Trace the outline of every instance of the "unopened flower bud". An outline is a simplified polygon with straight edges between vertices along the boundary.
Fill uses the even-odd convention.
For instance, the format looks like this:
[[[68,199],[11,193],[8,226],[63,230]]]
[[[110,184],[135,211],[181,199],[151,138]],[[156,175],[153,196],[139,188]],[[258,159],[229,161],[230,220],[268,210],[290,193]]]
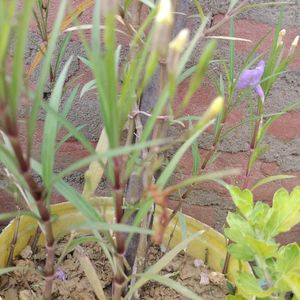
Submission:
[[[172,26],[174,20],[173,15],[172,8],[172,4],[171,0],[161,0],[159,3],[158,8],[158,12],[156,17],[155,22],[160,25],[167,25]]]
[[[277,42],[277,47],[279,47],[283,46],[283,38],[286,34],[286,30],[284,29],[282,29],[279,33],[278,39]]]
[[[184,29],[179,32],[179,34],[170,42],[169,46],[169,50],[167,62],[168,73],[171,74],[176,75],[177,66],[181,55],[185,48],[188,42],[189,38],[189,31],[188,29]]]
[[[222,111],[224,104],[224,98],[221,96],[219,96],[215,98],[204,114],[204,118],[205,117],[209,119],[213,119]]]
[[[182,29],[174,39],[170,42],[169,46],[170,50],[177,51],[175,52],[182,53],[186,46],[189,39],[189,35],[190,33],[189,29],[185,28],[186,29]]]
[[[174,20],[174,18],[172,8],[172,4],[171,0],[161,0],[158,5],[158,12],[155,21],[156,26],[155,27],[155,31],[154,35],[153,46],[154,50],[156,50],[162,58],[166,57],[171,36],[172,28]]]
[[[297,48],[297,47],[299,40],[299,35],[297,35],[293,41],[290,48],[289,53],[288,55],[291,56],[293,56],[294,53],[296,48]]]
[[[212,102],[208,108],[204,113],[201,118],[198,122],[194,128],[195,129],[201,129],[205,126],[211,121],[216,118],[217,115],[223,110],[224,104],[224,98],[221,96],[217,96]]]

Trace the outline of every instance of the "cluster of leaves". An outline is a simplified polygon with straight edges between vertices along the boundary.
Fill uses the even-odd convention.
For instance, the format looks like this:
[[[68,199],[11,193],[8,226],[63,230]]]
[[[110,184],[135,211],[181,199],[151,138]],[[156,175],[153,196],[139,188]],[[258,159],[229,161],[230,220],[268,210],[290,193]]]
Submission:
[[[253,274],[242,272],[236,273],[237,285],[239,294],[245,297],[250,296],[255,296],[261,299],[285,299],[286,293],[292,291],[296,298],[300,298],[300,245],[293,243],[283,246],[276,242],[276,237],[280,234],[288,231],[294,226],[300,223],[300,187],[296,187],[290,194],[287,190],[281,188],[274,194],[272,206],[271,207],[265,203],[259,201],[254,204],[252,192],[248,189],[242,190],[235,186],[228,186],[233,201],[237,208],[237,213],[228,213],[227,222],[229,227],[225,229],[225,234],[233,243],[228,246],[229,251],[231,255],[239,260],[253,263]],[[230,296],[230,299],[244,299],[240,296]]]

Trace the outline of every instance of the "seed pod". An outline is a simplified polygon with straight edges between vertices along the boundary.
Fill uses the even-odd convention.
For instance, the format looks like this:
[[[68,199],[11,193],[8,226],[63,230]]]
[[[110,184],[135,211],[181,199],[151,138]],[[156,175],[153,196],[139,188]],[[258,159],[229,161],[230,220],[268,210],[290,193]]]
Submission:
[[[282,29],[279,33],[277,43],[277,47],[279,47],[283,46],[283,38],[286,34],[286,30],[284,29]]]
[[[172,26],[173,26],[174,18],[172,8],[172,4],[171,0],[161,0],[159,3],[158,8],[158,12],[155,21],[155,29],[153,41],[153,50],[157,51],[162,58],[165,58],[167,54],[168,50],[168,46],[171,38]]]
[[[215,118],[222,110],[224,105],[224,98],[220,96],[216,97],[205,112],[203,116],[203,118],[206,118],[210,120]]]
[[[298,44],[299,40],[299,35],[297,35],[293,41],[289,50],[289,52],[288,56],[293,56]]]

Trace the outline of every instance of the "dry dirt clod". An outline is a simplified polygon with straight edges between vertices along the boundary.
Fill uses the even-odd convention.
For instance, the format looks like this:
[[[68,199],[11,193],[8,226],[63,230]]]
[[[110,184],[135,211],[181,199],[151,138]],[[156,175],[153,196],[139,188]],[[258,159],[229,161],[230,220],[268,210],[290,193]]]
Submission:
[[[28,259],[32,256],[33,252],[30,246],[28,244],[22,251],[20,254],[21,258],[26,259]]]
[[[200,285],[207,286],[205,285],[209,285],[210,282],[209,275],[207,272],[202,272],[201,274]]]
[[[216,272],[211,272],[209,275],[209,281],[215,285],[220,287],[222,290],[226,291],[227,289],[227,282],[225,277],[224,274],[223,274]]]
[[[22,290],[21,292],[20,290],[19,296],[19,300],[32,300],[33,298],[31,292],[28,290]]]

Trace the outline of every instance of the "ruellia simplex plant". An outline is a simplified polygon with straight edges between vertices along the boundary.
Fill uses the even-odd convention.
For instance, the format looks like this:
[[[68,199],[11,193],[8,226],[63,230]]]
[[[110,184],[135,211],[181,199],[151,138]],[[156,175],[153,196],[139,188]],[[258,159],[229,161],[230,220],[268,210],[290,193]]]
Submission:
[[[0,160],[27,206],[26,210],[1,215],[2,220],[27,214],[37,220],[46,240],[47,257],[43,272],[45,280],[43,298],[50,299],[54,278],[63,278],[54,257],[55,241],[52,228],[51,195],[54,190],[75,206],[86,218],[85,229],[90,229],[95,240],[104,251],[111,265],[114,275],[112,298],[116,299],[138,297],[138,289],[150,279],[166,283],[190,299],[201,298],[169,278],[163,278],[158,272],[200,233],[190,236],[169,252],[148,270],[143,269],[149,234],[159,245],[170,218],[166,210],[169,195],[206,180],[216,180],[222,177],[236,174],[235,170],[202,174],[210,161],[222,136],[223,125],[233,105],[238,105],[234,97],[235,90],[254,87],[261,98],[261,90],[265,97],[275,80],[295,55],[291,47],[288,59],[282,61],[281,46],[273,49],[276,55],[263,71],[261,62],[258,67],[258,74],[249,80],[249,68],[256,63],[255,50],[250,54],[238,76],[234,77],[234,35],[232,31],[229,67],[224,63],[227,76],[228,90],[226,95],[223,79],[217,84],[219,95],[202,115],[177,137],[167,138],[168,127],[182,121],[179,116],[201,85],[217,46],[216,38],[207,43],[199,58],[197,65],[189,69],[185,67],[197,43],[241,12],[252,7],[246,2],[231,1],[228,11],[223,20],[207,29],[208,20],[197,0],[201,24],[195,35],[190,39],[188,29],[183,28],[176,35],[172,35],[175,18],[175,2],[164,0],[155,5],[152,1],[126,1],[122,4],[116,0],[94,2],[93,24],[85,25],[76,24],[67,31],[78,31],[87,56],[79,58],[91,69],[94,79],[82,88],[81,95],[90,90],[96,90],[104,128],[100,142],[105,144],[104,151],[98,152],[82,133],[68,121],[67,116],[79,87],[67,94],[68,85],[65,81],[72,58],[65,64],[60,75],[56,75],[61,58],[53,66],[52,58],[63,22],[68,1],[62,0],[51,34],[48,36],[47,24],[49,1],[26,1],[18,14],[16,8],[17,1],[0,0],[1,27],[0,54],[0,127],[3,140],[0,146]],[[115,222],[111,224],[86,200],[92,196],[100,179],[91,166],[85,174],[85,187],[82,196],[62,179],[80,168],[95,163],[103,169],[112,186],[115,211]],[[201,172],[194,172],[194,176],[173,185],[167,185],[179,162],[187,150],[194,145],[201,133],[212,123],[215,127],[215,141],[211,152],[202,163]],[[24,54],[32,11],[35,6],[34,13],[43,42],[43,60],[39,78],[33,91],[28,86],[28,77],[24,68]],[[63,127],[69,132],[63,141],[72,135],[90,152],[89,156],[72,164],[57,174],[54,169],[55,155],[61,144],[56,144],[56,137]],[[33,158],[33,134],[37,126],[38,113],[41,109],[46,112],[40,162]],[[150,112],[141,110],[145,91],[159,70],[159,88]],[[21,144],[18,122],[18,110],[21,104],[20,98],[30,104],[26,127],[27,147]],[[120,65],[120,48],[117,44],[117,32],[130,38],[130,48],[127,63]],[[188,89],[178,110],[174,112],[173,105],[178,84],[190,76]],[[139,239],[136,245],[136,258],[131,266],[133,270],[130,274],[125,256],[134,235],[138,233]],[[252,151],[256,149],[263,131],[263,107],[260,103],[258,117],[252,117],[259,126],[254,130],[255,142]],[[157,232],[153,232],[150,226],[154,204],[163,207]],[[51,81],[52,91],[48,102],[43,101],[43,90],[47,80]],[[8,66],[10,40],[13,35],[16,41],[12,63]],[[163,153],[174,146],[177,150],[170,161],[166,161]],[[87,41],[81,32],[86,29],[91,30],[91,40]],[[142,21],[141,14],[142,8],[148,11],[147,17]],[[122,141],[123,128],[127,128],[126,142]],[[1,274],[15,270],[10,265]],[[61,103],[62,97],[68,97],[63,108]],[[118,22],[126,29],[118,29]],[[36,179],[39,174],[41,181]]]

